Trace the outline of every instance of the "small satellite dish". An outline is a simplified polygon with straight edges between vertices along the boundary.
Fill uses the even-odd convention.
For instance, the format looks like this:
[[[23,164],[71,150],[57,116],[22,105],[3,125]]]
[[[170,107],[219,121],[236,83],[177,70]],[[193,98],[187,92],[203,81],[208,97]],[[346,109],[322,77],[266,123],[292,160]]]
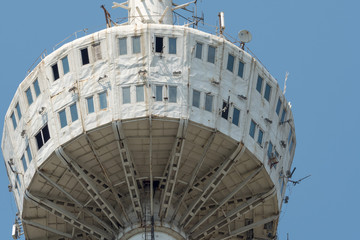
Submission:
[[[241,42],[243,43],[247,43],[251,41],[252,40],[252,36],[250,32],[247,30],[241,30],[238,34],[238,36]]]

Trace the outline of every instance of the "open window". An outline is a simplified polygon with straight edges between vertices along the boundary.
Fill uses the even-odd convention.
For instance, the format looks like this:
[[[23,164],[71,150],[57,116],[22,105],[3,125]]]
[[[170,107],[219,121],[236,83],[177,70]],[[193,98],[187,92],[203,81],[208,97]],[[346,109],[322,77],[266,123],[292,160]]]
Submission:
[[[155,52],[159,53],[163,53],[163,47],[164,49],[163,40],[164,40],[163,37],[157,37],[159,36],[155,37]]]
[[[50,135],[47,123],[35,136],[35,137],[37,144],[38,150],[41,149],[42,146],[50,139]]]

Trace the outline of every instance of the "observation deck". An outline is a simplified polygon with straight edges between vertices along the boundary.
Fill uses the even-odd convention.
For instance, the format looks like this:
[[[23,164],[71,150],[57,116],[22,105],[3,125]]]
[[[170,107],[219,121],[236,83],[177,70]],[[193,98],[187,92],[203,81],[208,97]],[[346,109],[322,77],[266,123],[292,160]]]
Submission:
[[[295,128],[291,108],[274,78],[255,58],[223,37],[213,35],[185,26],[170,25],[172,1],[130,0],[127,5],[131,16],[138,14],[136,22],[129,19],[129,24],[111,27],[67,43],[43,59],[19,86],[6,114],[2,142],[2,150],[26,239],[177,239],[274,239],[287,180],[284,173],[291,168],[296,144]],[[157,18],[147,19],[143,9],[155,9]],[[146,3],[155,3],[153,7],[145,7]]]

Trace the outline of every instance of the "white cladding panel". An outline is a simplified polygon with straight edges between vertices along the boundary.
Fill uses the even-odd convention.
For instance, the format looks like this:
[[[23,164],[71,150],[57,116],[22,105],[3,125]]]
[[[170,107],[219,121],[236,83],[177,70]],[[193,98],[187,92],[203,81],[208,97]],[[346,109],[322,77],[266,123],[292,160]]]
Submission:
[[[294,124],[291,110],[276,81],[256,59],[223,38],[198,31],[187,27],[159,25],[143,25],[142,24],[110,28],[76,40],[63,46],[45,58],[27,77],[20,85],[6,115],[2,144],[5,162],[13,160],[14,173],[10,168],[10,164],[6,163],[11,185],[20,191],[14,191],[18,206],[21,212],[24,191],[31,182],[37,168],[42,165],[57,148],[89,131],[118,120],[127,120],[145,118],[150,116],[171,119],[188,119],[205,127],[219,131],[238,142],[243,142],[245,146],[264,166],[277,190],[278,207],[282,205],[282,194],[280,190],[286,179],[281,176],[291,167],[296,142]],[[49,128],[50,138],[39,149],[37,138],[45,125]],[[279,162],[276,167],[269,163],[268,150],[270,141],[273,145],[273,152],[279,153]],[[32,158],[26,171],[21,160],[28,146],[31,150]],[[16,112],[16,104],[20,105],[22,115],[21,119],[16,118],[18,127],[14,128],[11,117]],[[163,39],[163,51],[156,52],[156,37]],[[125,39],[126,54],[120,53],[121,44],[119,39]],[[263,78],[261,91],[256,90],[259,76]],[[269,100],[265,99],[267,85],[272,88]],[[170,41],[176,41],[175,53],[170,51]],[[215,48],[214,61],[209,59],[210,48]],[[252,120],[255,124],[253,138],[249,133]],[[36,93],[35,80],[40,85],[41,93]],[[281,102],[280,114],[275,111],[280,98]],[[282,110],[286,111],[285,122],[281,122]],[[238,73],[242,63],[244,66],[242,76]],[[33,99],[31,104],[28,98],[29,88]],[[84,64],[86,52],[88,56],[88,63]],[[54,72],[54,65],[58,70],[58,77]],[[233,66],[229,66],[231,59],[233,55]],[[20,176],[20,188],[16,176]],[[68,68],[63,59],[68,59]],[[159,238],[169,239],[166,235]],[[139,235],[130,239],[139,239]],[[202,52],[197,48],[202,45]],[[237,116],[237,109],[241,113]]]

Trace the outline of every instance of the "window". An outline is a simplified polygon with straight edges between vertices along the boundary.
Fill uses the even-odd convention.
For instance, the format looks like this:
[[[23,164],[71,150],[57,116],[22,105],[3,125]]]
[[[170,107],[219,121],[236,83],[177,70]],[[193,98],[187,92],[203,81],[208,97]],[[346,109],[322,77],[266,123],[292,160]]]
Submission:
[[[16,118],[14,114],[14,111],[11,115],[12,123],[13,123],[14,131],[17,127],[17,123]]]
[[[81,49],[82,65],[86,65],[90,63],[88,51],[88,49],[86,48],[82,49]]]
[[[47,123],[36,135],[35,137],[37,144],[38,149],[39,149],[50,139],[50,135]]]
[[[255,136],[256,124],[252,119],[251,121],[249,133],[249,134],[253,139]]]
[[[37,78],[33,83],[34,88],[36,96],[38,97],[40,94],[41,93],[39,85]]]
[[[232,121],[233,124],[237,126],[239,125],[240,114],[240,110],[234,107]]]
[[[134,36],[132,37],[133,53],[135,54],[140,53],[140,36]]]
[[[163,47],[164,49],[163,42],[163,37],[155,37],[155,52],[159,53],[163,53]]]
[[[262,146],[263,138],[263,134],[264,134],[262,130],[260,129],[259,129],[257,142],[258,142],[259,145]]]
[[[144,102],[144,85],[138,85],[140,86],[136,86],[136,102]],[[130,91],[128,95],[129,99],[130,101]]]
[[[199,108],[200,108],[200,92],[196,90],[193,90],[193,93],[192,106]]]
[[[17,112],[18,119],[20,122],[21,116],[22,118],[21,110],[18,102],[15,107]]]
[[[205,110],[211,112],[212,112],[213,108],[213,95],[207,94],[205,96]]]
[[[29,164],[32,160],[32,156],[31,151],[29,145],[26,147],[26,150]]]
[[[61,128],[65,127],[66,125],[67,127],[67,123],[66,112],[64,108],[63,110],[59,111],[59,116]]]
[[[57,63],[53,65],[52,66],[53,77],[55,81],[56,80],[59,79],[60,75],[59,77],[59,72]]]
[[[289,151],[291,154],[293,146],[294,142],[294,141],[292,138],[291,141],[289,148]]]
[[[124,38],[120,38],[119,41],[119,52],[120,50],[119,54],[122,55],[126,55],[127,53],[127,39],[125,36]]]
[[[106,109],[107,107],[107,92],[105,91],[106,92],[99,93],[99,101],[100,109]]]
[[[256,89],[261,95],[262,92],[262,88],[263,78],[259,76],[258,77],[257,82]]]
[[[23,165],[24,173],[27,169],[27,165],[25,157],[25,155],[22,155],[21,160]]]
[[[63,58],[62,58],[61,62],[62,61],[64,75],[69,72],[70,69],[69,68],[68,57],[67,56]]]
[[[244,63],[241,61],[239,61],[238,74],[239,77],[243,78],[244,67]]]
[[[285,107],[282,112],[281,119],[281,121],[279,122],[284,123],[286,115],[286,112]]]
[[[267,82],[266,84],[264,96],[264,98],[268,101],[270,101],[271,91],[271,87]]]
[[[33,103],[33,100],[31,91],[30,87],[25,91],[27,98],[27,99],[29,106]]]
[[[233,72],[234,60],[234,56],[230,54],[228,54],[228,56],[227,69],[232,72]]]
[[[19,188],[20,190],[21,188],[21,182],[19,176],[19,175],[18,173],[16,177],[17,181],[17,184]]]
[[[276,114],[279,116],[282,103],[280,99],[280,97],[279,97],[276,108]]]
[[[177,39],[175,38],[169,38],[169,54],[176,54],[177,45],[176,42]]]
[[[228,119],[229,107],[229,103],[225,101],[223,101],[222,111],[221,111],[222,113],[221,114],[222,118],[227,119]]]
[[[273,145],[271,141],[269,141],[267,154],[269,159],[271,159],[273,150]]]
[[[78,116],[77,107],[76,103],[75,103],[71,105],[70,108],[71,119],[72,121],[73,122],[77,120],[78,120]]]
[[[288,142],[289,144],[292,136],[292,129],[290,129],[288,137]]]
[[[93,96],[86,98],[87,102],[88,112],[89,114],[94,112],[94,107]]]
[[[212,46],[209,46],[208,49],[208,57],[207,61],[211,63],[215,63],[215,56],[216,48]]]
[[[95,61],[101,60],[102,58],[101,48],[101,44],[100,43],[96,43],[92,45],[92,47],[94,55]]]
[[[176,103],[177,101],[177,87],[175,86],[169,86],[169,102]]]
[[[131,102],[130,93],[130,87],[123,87],[122,90],[123,100],[123,104],[127,104]]]
[[[163,95],[162,97],[163,93],[163,87],[162,85],[158,85],[156,86],[155,99],[157,101],[162,101],[163,99]]]
[[[196,53],[195,57],[199,59],[202,59],[202,48],[203,44],[201,43],[197,43],[196,46]]]

